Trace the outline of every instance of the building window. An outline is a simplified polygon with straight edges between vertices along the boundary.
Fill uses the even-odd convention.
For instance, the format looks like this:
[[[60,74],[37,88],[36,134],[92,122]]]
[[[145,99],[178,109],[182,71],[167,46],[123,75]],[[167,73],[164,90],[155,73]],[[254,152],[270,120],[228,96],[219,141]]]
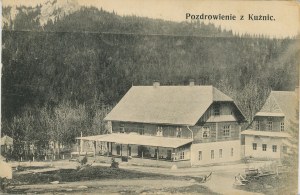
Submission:
[[[257,150],[257,143],[254,143],[252,144],[253,150]]]
[[[255,129],[258,130],[260,130],[260,121],[256,121],[255,125]]]
[[[214,150],[211,150],[211,159],[214,159]]]
[[[119,132],[121,133],[125,133],[125,126],[122,122],[119,127]]]
[[[268,130],[272,130],[273,128],[273,122],[272,121],[268,121],[267,124],[267,128]]]
[[[163,136],[163,130],[162,126],[158,126],[157,131],[157,136]]]
[[[284,122],[282,122],[281,121],[280,126],[281,131],[284,131]]]
[[[223,126],[223,136],[226,137],[230,137],[230,132],[231,126],[230,125],[227,125]]]
[[[216,104],[214,107],[213,112],[214,110],[214,115],[216,116],[220,115],[220,105]]]
[[[180,159],[184,159],[184,151],[183,151],[181,152],[180,153]]]
[[[272,151],[275,152],[277,152],[277,145],[273,145],[272,147]]]
[[[266,151],[267,149],[267,144],[262,144],[262,151]]]
[[[199,151],[198,160],[202,160],[202,151]]]
[[[210,131],[209,127],[202,127],[202,137],[204,138],[208,138],[210,135]]]
[[[178,127],[176,129],[176,137],[182,137],[182,128]]]
[[[287,146],[283,146],[282,148],[282,152],[286,154],[287,152]]]
[[[140,135],[144,135],[144,126],[143,125],[139,125],[138,128],[138,132]]]
[[[231,156],[235,155],[234,154],[234,150],[235,149],[231,148]]]
[[[222,158],[222,149],[219,149],[219,158]]]

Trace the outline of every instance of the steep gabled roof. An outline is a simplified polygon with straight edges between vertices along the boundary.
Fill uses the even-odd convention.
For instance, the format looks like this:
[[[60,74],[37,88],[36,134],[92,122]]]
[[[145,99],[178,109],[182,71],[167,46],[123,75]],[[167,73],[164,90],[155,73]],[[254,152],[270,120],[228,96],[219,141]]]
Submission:
[[[296,95],[295,91],[272,91],[271,94],[275,99],[279,107],[284,114],[287,120],[297,121],[298,120],[297,115],[297,108],[299,107],[297,97],[297,93]]]
[[[293,91],[271,91],[271,92],[265,103],[262,108],[255,116],[279,116],[285,117],[286,122],[287,121],[291,120],[295,122],[296,121],[298,120],[296,112],[297,112],[298,105],[297,96],[295,92]]]
[[[199,119],[214,101],[226,101],[233,102],[232,99],[212,86],[137,86],[133,86],[125,95],[121,100],[105,118],[105,120],[115,121],[134,122],[149,123],[166,124],[189,125],[195,125]]]

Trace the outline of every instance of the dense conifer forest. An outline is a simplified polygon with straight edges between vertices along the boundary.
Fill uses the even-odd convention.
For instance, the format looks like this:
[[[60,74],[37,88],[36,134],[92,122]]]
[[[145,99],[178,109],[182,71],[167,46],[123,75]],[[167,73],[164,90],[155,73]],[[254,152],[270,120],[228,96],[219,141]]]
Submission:
[[[57,14],[58,10],[42,24],[41,11],[42,5],[33,8],[23,7],[17,7],[18,13],[13,19],[10,17],[11,7],[3,7],[2,56],[2,134],[10,135],[17,140],[34,141],[44,145],[44,140],[52,140],[66,144],[74,142],[74,138],[82,133],[86,135],[97,134],[105,132],[105,125],[102,120],[109,111],[133,85],[151,85],[154,80],[159,80],[162,85],[187,85],[190,79],[194,79],[197,85],[213,85],[234,99],[249,121],[261,107],[271,90],[294,90],[298,82],[299,40],[294,37],[279,39],[261,35],[234,34],[211,24],[206,24],[199,22],[174,22],[135,16],[123,16],[92,7],[83,7],[69,14]]]

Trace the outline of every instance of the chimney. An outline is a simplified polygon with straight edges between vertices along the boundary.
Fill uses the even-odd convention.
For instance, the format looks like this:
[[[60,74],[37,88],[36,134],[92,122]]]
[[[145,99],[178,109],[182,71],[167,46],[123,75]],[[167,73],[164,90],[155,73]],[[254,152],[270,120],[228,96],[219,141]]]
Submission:
[[[195,84],[195,83],[194,79],[190,79],[189,82],[189,86],[194,86]]]
[[[158,81],[154,81],[153,83],[153,87],[156,88],[160,86],[160,82]]]

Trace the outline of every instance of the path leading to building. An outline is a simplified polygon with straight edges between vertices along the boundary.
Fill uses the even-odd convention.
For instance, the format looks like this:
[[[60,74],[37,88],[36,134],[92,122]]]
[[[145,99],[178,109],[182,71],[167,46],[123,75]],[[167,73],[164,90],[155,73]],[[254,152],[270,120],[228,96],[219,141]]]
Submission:
[[[198,177],[196,176],[206,175],[212,172],[212,176],[211,180],[201,185],[208,187],[212,191],[221,194],[230,195],[243,194],[258,194],[260,193],[248,192],[236,189],[235,189],[233,185],[235,176],[239,173],[244,173],[245,168],[258,168],[266,165],[272,162],[262,161],[264,162],[254,162],[246,164],[242,163],[238,163],[219,165],[188,168],[182,168],[174,170],[165,168],[146,167],[134,166],[121,166],[121,168],[145,172],[157,173],[178,176],[191,176]]]
[[[212,176],[210,181],[201,184],[194,180],[177,181],[175,180],[170,181],[162,180],[149,180],[145,179],[137,180],[114,180],[92,181],[87,181],[69,182],[64,184],[50,185],[34,185],[30,186],[26,185],[19,188],[27,188],[36,192],[43,189],[55,190],[55,188],[63,190],[66,189],[78,191],[78,186],[86,186],[89,190],[89,192],[105,192],[106,189],[112,193],[122,191],[122,189],[129,191],[140,188],[145,191],[158,190],[163,190],[167,188],[174,188],[190,186],[204,186],[213,192],[221,194],[256,194],[251,192],[242,191],[234,188],[233,184],[235,175],[239,173],[244,173],[245,168],[258,168],[271,163],[267,161],[262,162],[254,162],[246,164],[242,163],[237,163],[218,165],[187,168],[181,168],[175,169],[129,165],[125,163],[120,163],[120,168],[125,169],[149,173],[154,173],[178,176],[183,176],[198,177],[202,175],[206,175],[212,172]],[[80,164],[77,162],[71,162],[64,160],[66,161],[44,162],[23,162],[19,164],[13,163],[14,165],[41,166],[46,166],[53,165],[47,169],[54,169],[75,168]],[[109,164],[99,163],[93,163],[93,165],[110,166]],[[34,170],[38,172],[43,170]],[[102,186],[101,189],[96,186]],[[136,192],[141,194],[142,191]]]

